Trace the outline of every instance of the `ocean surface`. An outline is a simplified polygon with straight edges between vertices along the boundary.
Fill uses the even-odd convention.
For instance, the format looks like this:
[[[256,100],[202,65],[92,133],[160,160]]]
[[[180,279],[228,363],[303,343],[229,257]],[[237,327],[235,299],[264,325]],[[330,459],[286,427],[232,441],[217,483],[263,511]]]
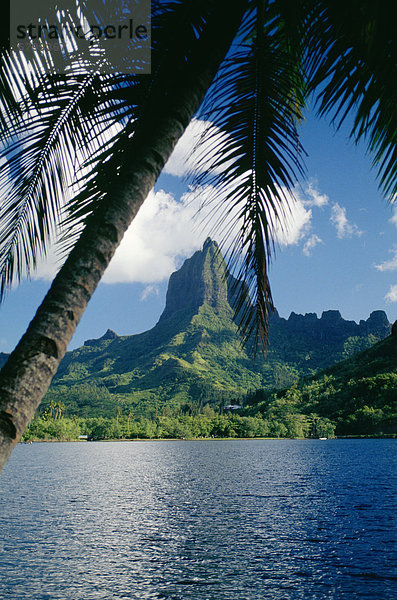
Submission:
[[[0,479],[0,598],[6,600],[188,599],[201,600],[298,600],[346,599],[397,600],[395,497],[396,493],[396,440],[254,440],[250,441],[207,441],[48,443],[17,446]]]

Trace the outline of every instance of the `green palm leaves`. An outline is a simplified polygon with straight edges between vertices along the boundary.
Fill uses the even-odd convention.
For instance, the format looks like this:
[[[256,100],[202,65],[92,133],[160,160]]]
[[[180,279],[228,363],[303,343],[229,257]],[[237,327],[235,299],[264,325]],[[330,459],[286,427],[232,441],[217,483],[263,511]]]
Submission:
[[[237,269],[239,278],[245,279],[249,287],[252,304],[239,295],[235,308],[238,312],[244,339],[257,346],[259,339],[264,346],[267,328],[268,312],[273,307],[268,276],[268,266],[273,248],[275,227],[289,209],[288,200],[298,175],[303,175],[302,149],[299,143],[297,128],[305,98],[305,86],[298,57],[293,54],[280,17],[272,5],[266,8],[264,2],[257,2],[255,8],[248,16],[243,31],[244,35],[230,52],[209,95],[207,119],[218,127],[210,127],[203,137],[206,146],[214,147],[212,163],[206,168],[208,156],[201,157],[199,184],[210,186],[209,202],[213,204],[222,228],[224,245],[230,249],[230,264]]]
[[[373,163],[378,171],[380,184],[386,194],[392,199],[396,193],[397,91],[397,54],[395,29],[392,17],[394,3],[388,0],[377,2],[354,0],[347,2],[338,0],[331,2],[309,2],[311,20],[305,31],[304,42],[306,46],[306,68],[310,90],[316,93],[319,115],[330,114],[339,127],[349,114],[354,119],[351,135],[355,141],[364,138],[373,157]]]

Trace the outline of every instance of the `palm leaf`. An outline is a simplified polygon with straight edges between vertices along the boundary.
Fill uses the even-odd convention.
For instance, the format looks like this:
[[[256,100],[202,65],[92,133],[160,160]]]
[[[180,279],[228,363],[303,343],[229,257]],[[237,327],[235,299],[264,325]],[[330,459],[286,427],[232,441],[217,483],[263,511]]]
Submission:
[[[0,218],[3,226],[0,236],[0,297],[15,278],[29,272],[35,265],[38,256],[44,252],[49,241],[56,233],[62,209],[75,178],[76,166],[97,144],[107,124],[94,112],[95,104],[92,100],[87,103],[87,96],[102,96],[103,82],[95,74],[75,75],[69,71],[67,78],[60,76],[50,76],[40,70],[40,66],[35,64],[32,77],[32,63],[28,64],[22,62],[18,71],[14,68],[11,88],[18,98],[19,111],[3,111],[3,117],[7,125],[6,133],[1,138],[3,161],[7,161],[0,174],[0,182],[3,192],[0,210]],[[87,138],[92,143],[87,146]],[[95,97],[97,104],[101,100]]]
[[[397,131],[397,49],[394,23],[392,17],[395,2],[388,0],[381,2],[354,0],[347,2],[337,0],[333,2],[305,2],[309,7],[304,25],[308,75],[311,89],[316,92],[319,115],[330,114],[338,129],[349,114],[354,116],[351,137],[357,142],[362,138],[367,140],[368,149],[373,156],[373,164],[377,168],[381,186],[386,194],[393,198],[397,190],[396,183],[397,168],[396,153]]]
[[[244,341],[252,344],[254,349],[266,342],[269,312],[273,307],[268,274],[269,263],[274,249],[274,233],[277,222],[282,221],[288,206],[288,196],[292,194],[297,175],[303,172],[302,157],[303,151],[299,142],[296,126],[300,118],[304,100],[302,77],[299,66],[299,55],[289,42],[281,17],[270,4],[266,10],[263,2],[256,2],[255,8],[248,17],[243,29],[245,35],[225,62],[202,114],[212,123],[200,140],[204,148],[212,147],[211,155],[199,153],[197,183],[200,189],[211,189],[206,202],[210,204],[213,216],[218,216],[215,227],[221,232],[222,244],[227,250],[230,268],[237,271],[237,277],[247,282],[251,303],[240,293],[236,294],[235,307]]]
[[[136,77],[121,83],[117,93],[112,94],[128,106],[128,90],[131,86],[134,90],[134,100],[133,117],[123,123],[123,127],[94,152],[82,167],[83,171],[88,169],[89,173],[84,172],[80,181],[81,188],[68,205],[66,223],[69,231],[75,225],[80,225],[90,218],[101,202],[109,196],[117,183],[120,172],[134,157],[130,152],[131,142],[139,132],[141,122],[147,123],[151,116],[158,111],[158,98],[161,97],[163,104],[169,103],[170,91],[170,81],[178,79],[187,67],[190,57],[211,13],[216,5],[215,0],[208,0],[198,3],[193,0],[181,0],[173,2],[159,2],[152,5],[152,33],[153,37],[152,60],[152,73],[150,77]],[[79,226],[74,235],[65,241],[68,252],[74,244],[79,231]],[[179,31],[178,36],[170,36],[170,31]]]

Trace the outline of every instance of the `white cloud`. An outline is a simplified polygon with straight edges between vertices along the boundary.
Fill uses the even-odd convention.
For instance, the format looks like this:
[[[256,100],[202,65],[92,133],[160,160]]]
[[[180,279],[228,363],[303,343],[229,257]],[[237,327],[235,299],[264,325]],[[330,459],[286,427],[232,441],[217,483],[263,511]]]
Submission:
[[[50,243],[48,252],[45,258],[39,259],[38,258],[37,267],[32,273],[32,279],[39,279],[47,281],[52,281],[56,275],[61,266],[63,262],[57,253],[56,249],[56,245]]]
[[[311,256],[313,250],[315,246],[321,243],[323,243],[323,241],[318,235],[314,234],[307,239],[307,240],[303,248],[303,253],[307,256]]]
[[[304,196],[302,202],[307,206],[322,207],[328,204],[329,200],[328,196],[325,194],[321,194],[317,188],[315,183],[312,179],[304,189]]]
[[[148,284],[156,283],[168,278],[172,272],[178,268],[180,260],[188,256],[201,247],[206,237],[206,233],[198,229],[195,217],[199,207],[199,198],[194,200],[189,196],[177,201],[172,195],[161,190],[157,193],[151,191],[125,235],[103,277],[102,281],[106,283],[137,282]],[[38,262],[36,271],[31,274],[34,279],[52,280],[60,267],[59,257],[57,257],[55,246],[51,246],[47,258]],[[154,286],[143,291],[143,299],[154,293]]]
[[[390,302],[397,302],[397,284],[391,286],[389,292],[386,294],[385,299]]]
[[[294,200],[290,199],[290,210],[286,211],[285,215],[281,220],[277,220],[273,229],[273,234],[276,242],[283,246],[296,245],[304,236],[310,227],[312,216],[312,211],[306,209],[300,200]]]
[[[178,267],[181,260],[200,247],[207,236],[210,227],[199,229],[194,218],[203,202],[213,188],[183,195],[180,201],[164,191],[150,193],[126,234],[103,278],[105,283],[128,282],[154,283],[165,279]],[[274,241],[281,246],[297,245],[310,231],[312,216],[311,207],[321,207],[329,203],[328,196],[320,193],[315,182],[311,181],[306,187],[299,192],[295,189],[295,200],[286,193],[289,203],[289,207],[282,218],[276,220],[269,214],[272,225]],[[201,170],[207,167],[216,156],[217,145],[225,134],[212,124],[212,140],[204,144],[192,155],[192,151],[204,130],[211,126],[210,122],[194,119],[178,142],[173,153],[164,168],[164,173],[180,176],[186,175],[188,171],[197,168],[197,158],[206,157],[200,163]],[[52,280],[61,265],[54,246],[50,248],[47,258],[39,261],[36,271],[31,274],[34,279]],[[198,221],[208,223],[208,218],[214,206],[205,204]],[[318,241],[314,243],[315,235],[306,242],[304,253],[309,252]],[[222,220],[225,225],[225,207],[218,193],[217,202],[223,213]],[[238,221],[231,229],[230,234],[237,234]],[[145,297],[154,292],[149,290],[142,292]],[[214,225],[215,220],[210,220],[210,225]]]
[[[144,299],[155,292],[152,284],[167,279],[178,267],[181,261],[201,247],[207,236],[210,228],[208,224],[213,225],[214,221],[208,219],[213,206],[205,204],[205,200],[213,192],[213,188],[205,188],[198,192],[188,192],[182,196],[181,201],[177,201],[172,195],[162,191],[150,194],[127,232],[103,278],[104,283],[129,282],[139,282],[149,284],[140,299]],[[277,221],[273,229],[275,240],[282,246],[297,244],[309,228],[312,215],[311,210],[307,210],[300,201],[290,200],[290,209],[282,221]],[[237,221],[230,228],[230,236],[235,235],[239,226]],[[218,239],[227,229],[226,225],[224,230],[219,232]],[[204,207],[198,212],[204,201]],[[224,211],[224,205],[218,204]]]
[[[310,181],[306,187],[294,190],[295,201],[288,195],[290,208],[280,220],[269,219],[274,222],[273,229],[274,240],[281,246],[295,245],[309,232],[313,212],[307,207],[323,207],[329,203],[328,195],[320,193],[316,182]],[[197,156],[206,156],[206,161],[200,163],[200,170],[210,165],[216,151],[216,145],[214,141],[219,142],[223,135],[217,127],[213,125],[213,133],[215,137],[210,144],[205,144],[192,154],[193,150],[204,130],[210,125],[207,121],[194,120],[188,127],[176,147],[165,167],[163,172],[181,177],[197,167]],[[306,249],[308,253],[319,241],[313,238]],[[213,188],[206,190],[200,190],[201,201],[204,196],[209,196]],[[233,220],[232,216],[224,226],[224,231],[228,230],[228,225]],[[193,197],[198,193],[194,192],[191,196],[187,193],[184,198]],[[232,227],[232,234],[236,231],[236,227]],[[221,200],[217,198],[220,206]]]
[[[146,299],[150,295],[156,293],[154,284],[167,279],[179,266],[182,260],[201,247],[209,233],[216,239],[221,240],[227,231],[229,240],[238,234],[239,219],[232,216],[228,218],[222,216],[220,229],[213,234],[212,227],[216,222],[216,215],[225,215],[225,205],[217,198],[218,213],[212,214],[214,206],[204,202],[215,190],[209,187],[184,194],[179,202],[174,196],[164,191],[151,192],[139,211],[124,237],[103,277],[104,283],[139,282],[148,286],[142,293],[141,300]],[[296,201],[289,197],[290,208],[285,212],[285,216],[279,220],[272,219],[274,241],[283,247],[297,244],[306,234],[310,228],[312,211],[307,209],[300,200]],[[51,280],[59,267],[55,253],[51,248],[47,261],[39,263],[37,271],[33,274],[33,278]],[[234,215],[238,215],[238,210],[234,210]],[[226,250],[228,245],[226,238],[225,243]]]
[[[354,224],[351,224],[348,220],[346,214],[346,207],[341,207],[338,203],[334,203],[332,207],[331,222],[336,227],[337,231],[337,237],[341,239],[355,235],[360,236],[364,233]]]
[[[227,190],[223,190],[219,195],[216,194],[217,190],[210,186],[206,186],[200,190],[186,193],[181,200],[200,201],[196,206],[203,206],[199,219],[214,225],[219,221],[219,229],[215,228],[219,238],[223,240],[226,234],[228,238],[238,237],[238,230],[242,227],[241,207],[237,205],[227,215],[227,204],[221,200]],[[304,237],[310,228],[312,214],[312,210],[307,210],[300,199],[293,198],[286,190],[281,190],[285,200],[285,211],[276,219],[272,210],[268,211],[268,220],[274,241],[281,246],[295,245]]]
[[[169,174],[181,177],[187,174],[193,167],[191,154],[193,149],[199,138],[200,134],[203,130],[198,120],[194,120],[189,125],[182,136],[177,143],[170,157],[164,167],[163,172]]]
[[[179,265],[180,259],[189,255],[200,247],[204,241],[206,236],[203,231],[198,231],[194,221],[198,206],[198,202],[179,202],[171,195],[161,190],[155,193],[151,192],[126,233],[110,264],[103,277],[105,283],[131,282],[154,283],[167,279],[170,275]]]
[[[390,251],[390,252],[394,254],[394,256],[389,260],[387,260],[375,266],[376,269],[382,272],[384,271],[388,271],[397,269],[397,246]]]
[[[153,296],[159,296],[159,289],[157,285],[150,284],[146,286],[141,295],[140,298],[141,301],[145,301],[148,297]]]

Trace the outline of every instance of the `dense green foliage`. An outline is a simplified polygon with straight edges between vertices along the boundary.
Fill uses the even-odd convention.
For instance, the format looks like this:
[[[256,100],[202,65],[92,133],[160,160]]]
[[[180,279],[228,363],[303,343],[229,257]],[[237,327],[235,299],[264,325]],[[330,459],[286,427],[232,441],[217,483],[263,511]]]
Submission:
[[[229,437],[233,438],[258,437],[331,437],[335,435],[368,435],[395,434],[397,421],[396,407],[397,395],[397,336],[391,336],[367,350],[330,368],[314,377],[304,379],[283,390],[275,391],[257,391],[240,400],[244,405],[238,410],[226,410],[221,402],[211,404],[202,398],[196,401],[179,399],[179,403],[161,403],[154,401],[134,405],[124,401],[120,394],[118,404],[106,388],[86,386],[62,387],[54,388],[51,401],[42,409],[41,415],[36,417],[25,433],[24,440],[78,439],[79,435],[85,435],[92,439],[135,439],[176,438],[180,439]],[[67,407],[62,400],[64,394],[68,395]],[[65,411],[73,417],[62,416]]]
[[[393,335],[367,350],[328,369],[314,377],[304,379],[283,390],[274,392],[258,391],[248,398],[244,414],[254,416],[261,415],[264,419],[279,418],[288,415],[306,417],[311,416],[317,426],[316,419],[328,418],[335,426],[335,432],[340,435],[353,434],[366,434],[395,433],[397,428],[397,336]],[[318,430],[320,436],[324,433]]]
[[[380,311],[372,313],[368,320],[359,324],[343,320],[338,311],[328,311],[319,319],[313,314],[303,316],[292,314],[287,321],[276,314],[271,318],[268,354],[258,355],[254,361],[242,347],[230,302],[237,280],[224,278],[225,265],[216,245],[208,239],[202,251],[194,254],[170,279],[165,310],[158,323],[153,329],[139,335],[120,337],[110,331],[98,340],[90,340],[83,346],[66,355],[56,377],[41,406],[41,413],[63,405],[65,415],[88,419],[104,418],[111,433],[102,433],[103,437],[130,437],[125,427],[121,433],[112,420],[122,418],[137,424],[132,436],[147,437],[148,426],[152,437],[178,437],[177,432],[186,437],[227,435],[217,421],[209,425],[205,417],[199,417],[205,408],[214,409],[221,418],[224,405],[241,404],[258,389],[275,390],[295,384],[288,396],[294,402],[279,401],[277,394],[263,400],[259,397],[260,409],[248,410],[243,418],[256,418],[259,413],[261,421],[248,426],[259,435],[300,437],[315,434],[333,435],[334,426],[327,421],[321,424],[319,419],[338,418],[328,405],[319,410],[316,387],[313,391],[314,401],[303,401],[296,385],[299,378],[309,376],[372,345],[390,330],[386,315]],[[248,436],[244,419],[236,428],[236,435]],[[180,422],[181,414],[186,418],[186,406],[193,422]],[[326,379],[319,396],[330,394]],[[172,419],[172,424],[163,425],[160,416]],[[87,435],[97,436],[89,426]]]
[[[70,418],[54,418],[36,417],[30,426],[26,429],[23,440],[77,440],[80,435],[87,436],[93,440],[126,439],[155,439],[232,438],[281,437],[306,437],[313,432],[312,419],[289,416],[285,419],[281,414],[280,419],[265,419],[259,414],[255,416],[245,416],[229,413],[219,414],[207,405],[196,415],[179,413],[178,415],[162,414],[152,418],[142,417],[134,417],[131,412],[127,415],[120,414],[112,418],[97,417],[87,418],[76,417]],[[327,419],[321,419],[321,431],[326,432],[327,436],[332,436],[333,428]]]
[[[307,336],[288,336],[288,332],[277,331],[277,324],[272,333],[272,344],[266,357],[258,356],[254,362],[242,348],[229,306],[215,308],[204,303],[193,316],[181,323],[176,317],[159,324],[152,330],[139,335],[107,340],[79,348],[66,356],[53,383],[42,404],[44,409],[53,401],[63,401],[67,407],[67,413],[86,417],[112,416],[117,405],[122,406],[124,411],[133,410],[135,414],[152,417],[165,405],[174,408],[191,401],[204,405],[219,406],[232,403],[259,388],[269,389],[286,387],[306,375],[312,375],[320,369],[342,359],[355,348],[367,347],[377,339],[373,336],[349,337],[335,341],[317,341]]]

